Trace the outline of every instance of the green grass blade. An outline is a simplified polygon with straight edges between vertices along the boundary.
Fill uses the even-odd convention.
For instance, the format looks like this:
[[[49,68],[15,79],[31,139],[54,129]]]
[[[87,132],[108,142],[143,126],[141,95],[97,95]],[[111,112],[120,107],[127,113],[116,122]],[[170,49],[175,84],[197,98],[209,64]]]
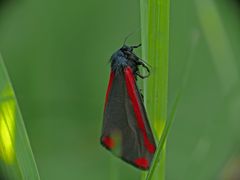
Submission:
[[[9,78],[1,55],[0,56],[0,179],[19,180],[23,179],[24,180],[28,179],[33,180],[38,180],[40,179],[36,165],[30,145],[25,128],[23,121],[13,89]]]
[[[162,135],[163,130],[167,117],[167,112],[168,90],[168,65],[169,43],[169,24],[170,2],[169,0],[151,0],[146,2],[142,0],[141,5],[142,40],[143,46],[143,57],[147,59],[149,63],[152,67],[152,73],[147,82],[145,86],[146,107],[147,107],[149,113],[149,117],[154,128],[155,133],[159,140]],[[156,174],[156,179],[161,180],[165,180],[165,147],[161,155],[161,160],[159,168]]]
[[[141,25],[141,35],[142,51],[142,59],[147,60],[148,44],[148,1],[146,0],[140,0],[140,9]]]
[[[184,68],[185,69],[183,74],[182,75],[182,82],[180,87],[176,98],[174,102],[173,107],[170,114],[170,117],[166,123],[166,125],[164,129],[156,151],[156,153],[153,160],[152,165],[147,175],[146,179],[152,179],[155,169],[160,165],[162,160],[161,153],[163,152],[167,137],[169,134],[171,128],[175,119],[176,114],[178,105],[180,101],[185,88],[190,76],[190,70],[192,66],[193,60],[193,55],[197,47],[199,40],[199,36],[198,32],[195,32],[192,37],[193,37],[192,40],[189,53],[189,56]]]
[[[156,130],[159,138],[160,138],[165,122],[167,118],[168,80],[168,64],[169,42],[169,1],[163,0],[150,0],[149,3],[149,7],[148,14],[149,12],[148,31],[148,61],[150,65],[151,63],[152,69],[152,75],[148,78],[147,85],[147,102],[146,100],[148,111],[149,111],[150,119],[152,119],[154,127]]]
[[[158,165],[158,163],[162,161],[161,156],[161,154],[164,149],[164,148],[166,141],[168,135],[171,127],[172,127],[173,122],[175,118],[177,107],[179,103],[181,96],[181,91],[180,91],[177,96],[175,101],[174,104],[172,111],[170,115],[170,118],[168,122],[167,122],[162,134],[161,139],[160,139],[156,153],[155,153],[151,168],[150,169],[147,175],[147,178],[145,179],[149,180],[152,179],[154,172]]]

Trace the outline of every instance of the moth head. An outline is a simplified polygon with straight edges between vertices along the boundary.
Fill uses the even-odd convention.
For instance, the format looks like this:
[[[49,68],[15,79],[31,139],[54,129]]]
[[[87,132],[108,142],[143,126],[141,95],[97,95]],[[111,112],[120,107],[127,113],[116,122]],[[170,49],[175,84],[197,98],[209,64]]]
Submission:
[[[121,48],[120,50],[125,54],[132,54],[133,50],[133,49],[137,48],[141,46],[141,44],[133,46],[127,46],[125,43]]]
[[[133,50],[134,49],[130,46],[128,46],[124,44],[121,48],[120,50],[124,53],[130,52],[130,54]]]

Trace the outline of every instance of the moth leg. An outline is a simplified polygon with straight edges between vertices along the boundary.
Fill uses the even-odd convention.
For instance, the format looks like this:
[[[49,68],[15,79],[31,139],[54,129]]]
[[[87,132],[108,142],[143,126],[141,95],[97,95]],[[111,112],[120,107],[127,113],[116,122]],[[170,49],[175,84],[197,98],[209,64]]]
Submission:
[[[140,44],[133,46],[130,47],[133,49],[140,47],[142,44],[140,43]]]
[[[150,74],[145,75],[145,76],[140,74],[139,72],[136,72],[136,75],[140,77],[142,79],[144,79],[148,77],[149,75]]]
[[[138,73],[140,72],[136,72],[135,74],[142,79],[146,78],[140,74]]]
[[[142,92],[142,89],[139,89],[140,93],[141,96],[143,101],[144,101],[144,96]]]
[[[147,67],[144,63],[140,64],[147,70],[148,74],[146,76],[147,78],[150,74],[150,70],[148,66]]]
[[[139,58],[137,62],[136,60],[137,65],[141,65],[142,67],[146,69],[147,72],[146,75],[144,75],[140,74],[138,70],[137,70],[135,74],[141,78],[142,79],[144,79],[150,76],[150,70],[148,66],[143,62],[142,62]]]

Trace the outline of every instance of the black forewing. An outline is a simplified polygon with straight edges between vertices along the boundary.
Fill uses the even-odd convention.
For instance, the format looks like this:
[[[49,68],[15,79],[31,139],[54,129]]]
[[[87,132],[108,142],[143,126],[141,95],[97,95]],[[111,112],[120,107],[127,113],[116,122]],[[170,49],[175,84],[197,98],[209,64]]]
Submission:
[[[120,157],[124,160],[140,168],[144,169],[148,169],[148,167],[141,167],[141,165],[136,164],[136,160],[140,158],[146,158],[150,165],[153,157],[153,153],[149,153],[144,145],[144,141],[142,133],[138,125],[136,117],[131,100],[128,95],[124,74],[123,72],[120,72],[114,76],[111,88],[108,95],[108,100],[106,103],[104,114],[104,118],[102,134],[102,143],[106,148],[110,150],[116,155]],[[135,82],[134,85],[138,101],[139,101],[140,110],[144,120],[145,130],[146,128],[147,135],[152,144],[156,145],[155,144],[151,129],[149,125],[146,112],[143,104],[141,95]],[[110,148],[103,141],[104,137],[110,137],[114,142],[114,146]],[[116,150],[113,149],[116,148]]]

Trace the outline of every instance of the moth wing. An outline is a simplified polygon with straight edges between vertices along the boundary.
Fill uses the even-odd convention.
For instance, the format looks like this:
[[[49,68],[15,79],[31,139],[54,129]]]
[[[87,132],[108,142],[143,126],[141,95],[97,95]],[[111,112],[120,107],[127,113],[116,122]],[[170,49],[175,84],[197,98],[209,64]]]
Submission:
[[[146,111],[144,107],[141,95],[137,87],[136,83],[135,78],[130,67],[127,67],[121,72],[117,74],[111,73],[107,92],[105,105],[103,127],[101,141],[102,145],[119,157],[138,168],[143,169],[149,169],[156,147],[154,139],[147,117]]]

